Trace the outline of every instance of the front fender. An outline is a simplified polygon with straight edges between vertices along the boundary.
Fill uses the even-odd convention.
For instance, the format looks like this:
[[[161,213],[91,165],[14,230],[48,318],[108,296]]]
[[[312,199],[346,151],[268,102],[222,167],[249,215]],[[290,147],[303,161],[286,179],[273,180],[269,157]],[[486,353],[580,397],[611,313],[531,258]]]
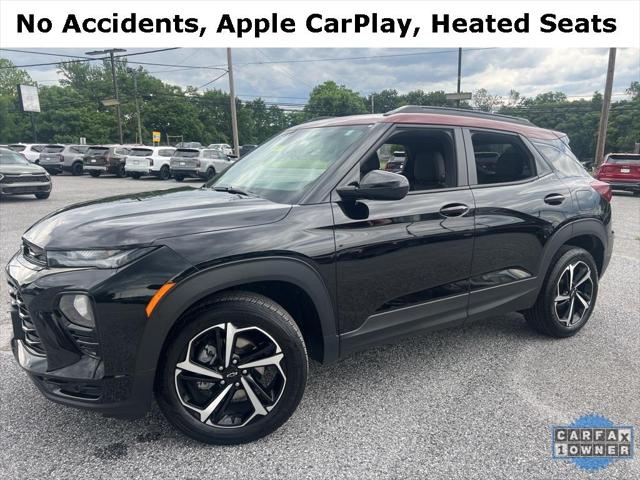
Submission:
[[[182,280],[163,297],[154,310],[147,323],[139,350],[136,365],[136,372],[154,370],[158,363],[163,346],[171,329],[184,312],[197,302],[219,291],[250,283],[264,281],[282,281],[292,283],[303,289],[313,301],[320,320],[324,346],[323,359],[325,363],[336,360],[338,356],[338,338],[336,330],[336,318],[331,297],[320,274],[309,264],[300,259],[287,257],[270,257],[235,261],[199,271]]]

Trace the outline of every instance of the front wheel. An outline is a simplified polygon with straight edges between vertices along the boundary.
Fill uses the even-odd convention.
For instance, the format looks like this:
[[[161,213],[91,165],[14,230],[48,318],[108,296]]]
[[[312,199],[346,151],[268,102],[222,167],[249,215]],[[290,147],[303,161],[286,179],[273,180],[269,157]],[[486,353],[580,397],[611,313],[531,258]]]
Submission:
[[[119,178],[123,178],[126,176],[125,163],[120,163],[117,168],[116,172],[116,176]]]
[[[174,179],[179,182],[182,182],[184,180],[184,176],[180,175],[174,175]]]
[[[590,253],[581,248],[566,246],[559,251],[538,297],[536,304],[524,314],[527,321],[535,330],[548,335],[561,338],[574,335],[586,324],[592,313],[596,303],[598,288],[598,271],[594,260]]]
[[[139,173],[137,173],[133,172],[135,173],[130,173],[130,175],[133,179],[137,179],[136,180],[141,178],[141,174]]]
[[[294,412],[303,396],[308,370],[308,363],[305,344],[300,331],[293,319],[281,306],[265,296],[246,292],[222,294],[187,317],[187,322],[165,352],[157,383],[158,403],[169,422],[189,436],[202,442],[214,444],[235,444],[249,442],[265,436],[279,428]]]
[[[96,178],[100,176],[101,174],[101,172],[99,171],[90,170],[89,173],[91,177]]]
[[[39,192],[34,194],[37,200],[38,199],[48,199],[50,195],[50,192]]]
[[[213,178],[214,177],[216,173],[213,167],[209,167],[206,172],[205,177],[206,180],[209,180]]]

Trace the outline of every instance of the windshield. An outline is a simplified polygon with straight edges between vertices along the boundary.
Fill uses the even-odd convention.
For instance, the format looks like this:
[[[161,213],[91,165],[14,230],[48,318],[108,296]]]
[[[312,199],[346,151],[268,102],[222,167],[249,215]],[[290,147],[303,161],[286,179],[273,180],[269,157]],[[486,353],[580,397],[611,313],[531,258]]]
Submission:
[[[232,187],[256,194],[273,201],[286,203],[304,191],[332,165],[342,157],[349,148],[366,135],[369,125],[305,128],[284,132],[261,146],[226,171],[209,186]]]
[[[184,150],[178,149],[180,150],[176,150],[173,156],[177,157],[181,157],[192,158],[198,157],[199,153],[199,150]]]
[[[65,146],[61,145],[46,145],[42,151],[45,153],[59,153],[63,151]]]
[[[7,149],[0,149],[0,165],[20,165],[29,164],[29,162],[23,157],[17,153],[11,150]]]
[[[138,148],[134,148],[129,151],[129,156],[146,156],[151,155],[153,154],[153,150],[149,149]]]

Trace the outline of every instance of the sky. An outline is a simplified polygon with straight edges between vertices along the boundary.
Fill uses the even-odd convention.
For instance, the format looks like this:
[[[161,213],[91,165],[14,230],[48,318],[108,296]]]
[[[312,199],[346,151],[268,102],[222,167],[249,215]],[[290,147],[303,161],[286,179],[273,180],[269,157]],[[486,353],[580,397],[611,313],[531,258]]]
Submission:
[[[266,101],[281,104],[304,104],[313,86],[328,80],[333,80],[365,95],[384,89],[396,89],[400,94],[415,90],[455,92],[456,88],[457,66],[457,49],[300,49],[292,48],[270,49],[237,49],[233,50],[236,93],[243,101],[261,97]],[[549,91],[562,91],[571,98],[590,97],[595,90],[603,92],[607,65],[608,49],[549,49],[463,48],[462,65],[462,91],[472,92],[483,87],[492,94],[506,96],[512,88],[526,97]],[[177,65],[176,67],[144,66],[151,73],[166,82],[184,87],[189,85],[199,87],[210,82],[224,71],[192,67],[226,67],[226,49],[186,48],[130,57],[129,62],[139,61]],[[625,90],[633,80],[640,80],[640,49],[618,49],[613,89],[614,101],[625,98]],[[69,59],[63,55],[84,55],[84,49],[38,49],[30,51],[50,54],[18,53],[0,49],[0,56],[12,61],[18,66]],[[60,77],[55,66],[25,67],[34,80],[43,85],[54,85]],[[228,91],[228,81],[225,75],[201,89],[217,88]],[[139,53],[150,49],[130,48],[126,53]]]

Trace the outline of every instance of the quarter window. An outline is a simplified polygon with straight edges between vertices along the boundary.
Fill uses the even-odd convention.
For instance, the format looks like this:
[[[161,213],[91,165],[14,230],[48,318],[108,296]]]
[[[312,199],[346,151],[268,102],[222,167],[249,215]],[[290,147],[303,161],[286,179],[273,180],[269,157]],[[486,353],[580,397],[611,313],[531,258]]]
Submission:
[[[557,141],[558,147],[549,145],[545,143],[536,142],[535,145],[542,155],[553,165],[555,169],[563,175],[569,177],[575,177],[588,176],[588,174],[584,168],[570,151],[566,145]]]
[[[491,184],[521,181],[535,176],[536,172],[533,157],[519,138],[513,135],[490,133],[479,133],[472,133],[472,141],[474,152],[478,184]]]

